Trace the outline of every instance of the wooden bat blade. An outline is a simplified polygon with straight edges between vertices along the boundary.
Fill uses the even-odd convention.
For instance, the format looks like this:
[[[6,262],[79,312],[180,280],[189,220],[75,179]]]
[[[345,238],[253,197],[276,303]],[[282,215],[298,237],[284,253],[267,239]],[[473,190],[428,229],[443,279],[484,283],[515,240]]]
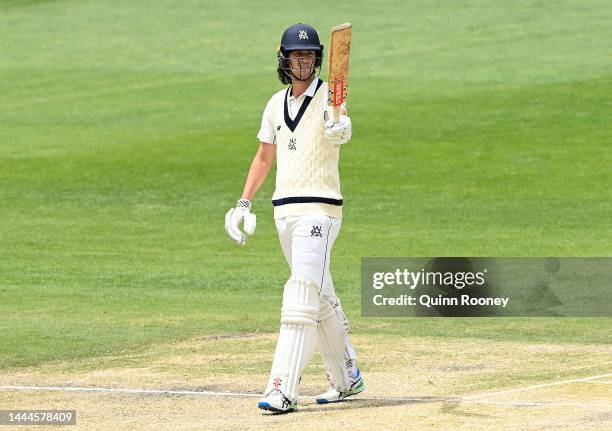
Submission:
[[[328,104],[332,109],[333,122],[339,122],[340,107],[346,100],[348,93],[349,59],[352,30],[352,26],[349,22],[331,28],[329,50],[328,73]]]

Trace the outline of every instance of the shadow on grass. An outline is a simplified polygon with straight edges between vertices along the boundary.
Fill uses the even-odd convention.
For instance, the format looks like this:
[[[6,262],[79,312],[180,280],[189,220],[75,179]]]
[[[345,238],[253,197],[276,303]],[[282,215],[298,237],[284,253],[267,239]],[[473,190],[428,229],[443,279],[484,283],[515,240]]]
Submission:
[[[404,405],[428,404],[441,403],[440,409],[440,413],[466,417],[487,418],[494,417],[490,415],[462,411],[460,408],[462,402],[461,398],[453,397],[445,397],[425,396],[423,397],[367,397],[345,400],[341,403],[319,404],[314,403],[302,406],[297,411],[297,413],[315,413],[355,409],[385,407]]]
[[[422,404],[435,403],[456,404],[460,403],[460,399],[455,397],[442,397],[427,396],[423,397],[366,397],[351,399],[347,399],[339,403],[319,404],[314,403],[302,406],[297,411],[308,413],[315,412],[367,408],[386,407],[399,405]]]

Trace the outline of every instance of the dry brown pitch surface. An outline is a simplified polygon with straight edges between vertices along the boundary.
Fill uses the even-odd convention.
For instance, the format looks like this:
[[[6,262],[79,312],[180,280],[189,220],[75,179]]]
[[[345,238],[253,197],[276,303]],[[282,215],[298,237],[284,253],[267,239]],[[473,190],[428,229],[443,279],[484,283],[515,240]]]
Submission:
[[[198,338],[183,342],[156,346],[140,354],[126,354],[73,362],[50,363],[33,368],[14,369],[0,373],[0,404],[2,409],[77,409],[77,426],[68,429],[183,430],[277,429],[424,430],[612,430],[612,347],[599,345],[547,345],[483,340],[447,340],[436,338],[377,336],[353,336],[368,389],[360,398],[345,403],[320,406],[308,397],[326,389],[326,381],[317,355],[302,379],[302,399],[297,413],[279,416],[264,415],[256,407],[257,397],[265,384],[275,342],[275,334],[235,334],[226,336]],[[8,388],[8,386],[58,388],[43,390]],[[214,395],[209,392],[231,392],[237,396]],[[175,391],[146,393],[139,389]],[[114,389],[138,389],[132,392],[121,392]],[[44,428],[21,426],[20,430]],[[103,388],[113,388],[107,392],[97,391]]]

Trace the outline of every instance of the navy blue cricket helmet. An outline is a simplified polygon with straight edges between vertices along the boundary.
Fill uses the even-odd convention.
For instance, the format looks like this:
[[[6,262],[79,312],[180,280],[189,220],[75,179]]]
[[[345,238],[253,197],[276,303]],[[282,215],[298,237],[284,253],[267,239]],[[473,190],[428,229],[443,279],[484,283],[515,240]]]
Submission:
[[[307,24],[299,23],[291,26],[286,29],[283,34],[277,52],[279,78],[283,83],[287,84],[291,83],[291,70],[288,62],[289,52],[294,51],[315,51],[315,61],[313,73],[322,66],[323,54],[323,50],[324,46],[320,43],[319,37],[317,31],[311,26]]]

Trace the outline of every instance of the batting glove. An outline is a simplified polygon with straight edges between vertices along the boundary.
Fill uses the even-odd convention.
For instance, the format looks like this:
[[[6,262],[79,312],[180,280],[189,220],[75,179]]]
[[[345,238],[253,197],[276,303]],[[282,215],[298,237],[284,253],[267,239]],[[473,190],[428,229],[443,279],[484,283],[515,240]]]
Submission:
[[[245,245],[246,241],[246,236],[239,228],[240,223],[243,222],[243,227],[246,234],[251,235],[255,232],[256,224],[256,215],[250,213],[251,203],[248,199],[241,199],[237,201],[236,207],[231,209],[226,213],[225,220],[225,230],[233,241],[240,245]]]
[[[338,123],[334,123],[332,120],[328,120],[325,125],[325,135],[327,139],[330,143],[339,145],[347,143],[351,138],[351,134],[352,126],[351,121],[349,117],[342,114]]]

